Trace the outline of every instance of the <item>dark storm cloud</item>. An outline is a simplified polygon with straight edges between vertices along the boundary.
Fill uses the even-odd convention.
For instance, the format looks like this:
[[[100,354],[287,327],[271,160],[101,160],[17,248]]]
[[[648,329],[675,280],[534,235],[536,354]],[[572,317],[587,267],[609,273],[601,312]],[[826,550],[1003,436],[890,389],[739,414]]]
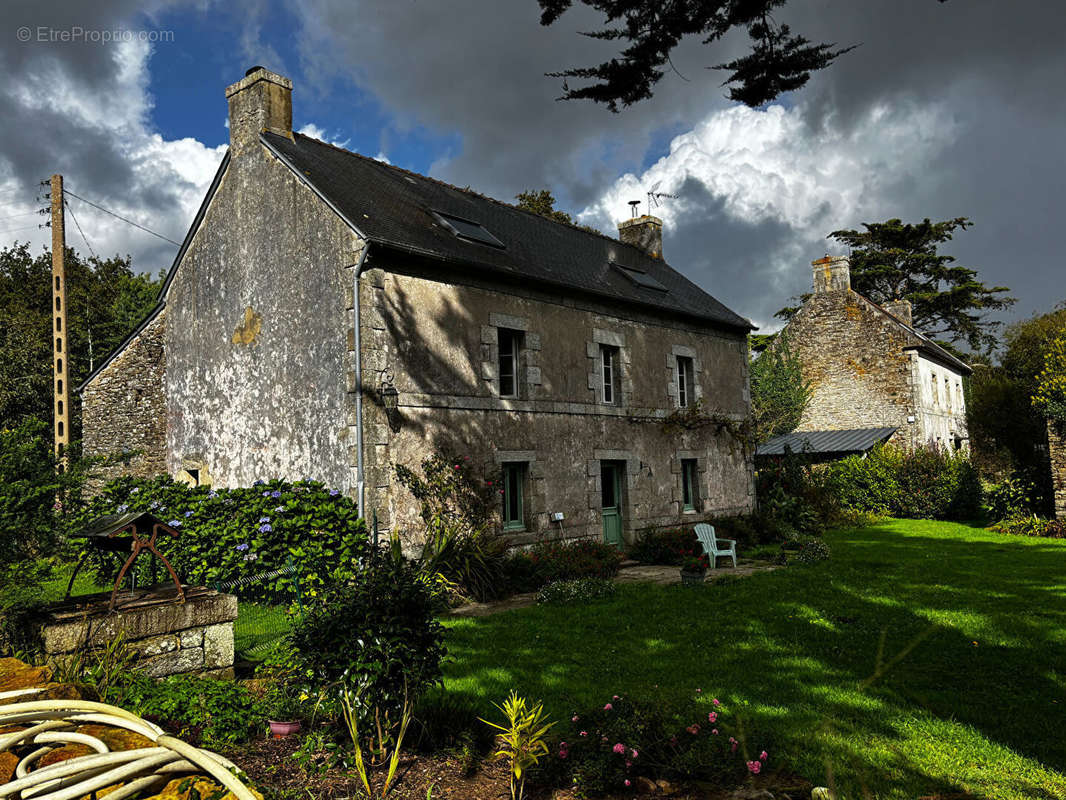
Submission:
[[[1063,81],[1066,59],[1060,43],[1066,6],[1041,2],[899,0],[792,0],[777,16],[811,39],[861,45],[784,102],[797,104],[806,125],[797,138],[824,139],[829,128],[837,135],[867,137],[872,150],[884,145],[870,125],[872,108],[930,107],[952,124],[950,147],[938,148],[916,140],[913,159],[906,150],[867,154],[864,166],[873,173],[856,177],[859,194],[838,217],[810,214],[817,231],[735,218],[711,195],[701,213],[691,208],[669,234],[666,250],[672,261],[745,314],[766,320],[790,296],[808,288],[808,262],[829,247],[822,239],[830,230],[895,216],[908,219],[972,216],[978,224],[949,245],[961,262],[976,267],[988,282],[1008,284],[1020,296],[1019,311],[1046,307],[1064,294],[1057,231],[1060,187],[1066,183],[1060,140],[1064,119]],[[689,42],[674,59],[687,81],[668,74],[652,99],[615,115],[591,104],[554,102],[560,86],[542,73],[561,67],[598,62],[612,47],[574,35],[599,23],[594,14],[571,12],[549,30],[539,27],[535,1],[430,3],[322,1],[307,7],[307,55],[314,68],[350,72],[402,120],[461,134],[464,148],[435,170],[443,178],[506,198],[525,187],[551,186],[573,209],[601,199],[621,170],[636,170],[656,132],[674,126],[690,128],[726,106],[717,74],[703,68],[740,51],[747,40],[738,33],[714,51]],[[779,258],[792,250],[798,262],[784,271]]]

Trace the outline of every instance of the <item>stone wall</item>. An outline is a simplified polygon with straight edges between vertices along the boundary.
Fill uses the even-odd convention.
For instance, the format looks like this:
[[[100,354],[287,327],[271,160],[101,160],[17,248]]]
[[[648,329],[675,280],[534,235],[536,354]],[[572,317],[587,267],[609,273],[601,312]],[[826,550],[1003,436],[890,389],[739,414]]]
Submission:
[[[600,461],[625,461],[623,528],[630,541],[641,527],[673,525],[752,510],[754,500],[751,456],[731,434],[712,425],[692,430],[668,429],[661,421],[676,409],[676,355],[693,357],[697,395],[707,411],[740,421],[750,413],[746,338],[744,333],[540,291],[533,287],[495,284],[471,276],[431,279],[412,264],[376,259],[372,248],[368,264],[379,265],[367,271],[360,282],[368,509],[376,510],[382,525],[418,530],[417,505],[393,480],[392,463],[414,466],[433,451],[448,447],[470,458],[471,466],[490,472],[509,460],[526,463],[526,535],[516,535],[518,542],[551,532],[571,536],[601,536]],[[523,331],[518,398],[500,397],[497,373],[497,330],[502,327]],[[599,379],[599,344],[618,346],[621,371],[617,404],[604,403]],[[683,513],[681,506],[681,458],[693,458],[698,464],[700,502],[696,511]],[[399,393],[399,407],[391,426],[376,390],[385,375],[390,375]],[[550,520],[552,511],[565,514],[561,524]]]
[[[1066,431],[1049,423],[1048,429],[1049,452],[1052,484],[1053,488],[1053,507],[1054,515],[1059,519],[1066,520]]]
[[[115,612],[108,612],[109,593],[75,598],[45,609],[39,626],[43,650],[50,661],[68,658],[79,652],[101,648],[121,635],[126,647],[136,655],[134,665],[153,677],[182,673],[201,673],[221,677],[232,677],[234,657],[233,622],[237,616],[237,597],[200,587],[187,587],[185,603],[175,601],[171,586],[122,594]]]
[[[175,475],[193,468],[219,486],[249,486],[257,480],[314,478],[346,491],[353,484],[348,462],[350,410],[347,374],[352,361],[347,338],[352,328],[350,304],[352,274],[362,242],[313,192],[256,140],[234,156],[173,279],[168,295],[169,320],[167,328],[168,471]]]
[[[131,455],[127,462],[107,469],[105,478],[125,473],[145,478],[166,472],[166,356],[165,345],[167,314],[165,308],[136,335],[122,351],[93,378],[82,393],[82,410],[84,451],[87,456]]]

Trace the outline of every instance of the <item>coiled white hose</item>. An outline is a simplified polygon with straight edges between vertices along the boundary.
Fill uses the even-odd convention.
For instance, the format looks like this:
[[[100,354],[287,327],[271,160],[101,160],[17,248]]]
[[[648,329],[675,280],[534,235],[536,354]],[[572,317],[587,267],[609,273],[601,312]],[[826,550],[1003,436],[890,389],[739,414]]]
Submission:
[[[157,726],[123,709],[108,704],[82,700],[60,699],[18,702],[0,706],[0,727],[27,723],[27,728],[0,736],[0,752],[31,745],[44,745],[23,756],[16,767],[14,779],[0,787],[0,799],[15,797],[24,800],[72,800],[118,782],[126,782],[108,795],[109,800],[125,800],[156,784],[164,783],[175,773],[206,773],[231,792],[239,800],[259,800],[233,773],[237,769],[231,762],[212,752],[194,747],[181,740],[166,734]],[[112,752],[100,738],[71,730],[79,724],[96,723],[132,731],[148,739],[155,746]],[[90,747],[95,753],[70,759],[38,769],[30,768],[56,745],[78,743]],[[2,699],[33,694],[32,689],[3,693]]]

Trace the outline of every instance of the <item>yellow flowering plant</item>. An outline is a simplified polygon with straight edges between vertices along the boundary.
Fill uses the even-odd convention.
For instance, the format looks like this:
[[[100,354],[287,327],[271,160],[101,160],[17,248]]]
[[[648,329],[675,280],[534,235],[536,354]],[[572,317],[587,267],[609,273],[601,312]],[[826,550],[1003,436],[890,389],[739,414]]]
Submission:
[[[1044,368],[1037,377],[1037,387],[1032,399],[1032,404],[1050,420],[1060,425],[1066,425],[1066,331],[1051,341],[1045,354]]]

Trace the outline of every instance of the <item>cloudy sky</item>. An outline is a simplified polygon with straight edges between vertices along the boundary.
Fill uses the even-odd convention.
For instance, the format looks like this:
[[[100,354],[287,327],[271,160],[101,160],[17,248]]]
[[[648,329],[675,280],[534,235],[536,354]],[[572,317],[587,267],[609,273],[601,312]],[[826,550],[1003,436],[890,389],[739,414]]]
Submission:
[[[976,226],[957,237],[948,250],[990,284],[1007,285],[1020,300],[1006,321],[1049,309],[1066,297],[1066,271],[1060,234],[1066,171],[1066,50],[1061,44],[1066,6],[1036,0],[860,0],[790,0],[778,18],[814,40],[860,45],[800,91],[758,111],[726,100],[718,74],[705,68],[743,53],[747,38],[740,34],[711,49],[685,42],[652,99],[615,114],[593,104],[556,101],[562,85],[543,72],[599,62],[612,53],[610,45],[576,35],[602,22],[586,8],[573,9],[551,28],[541,28],[536,0],[314,0],[296,5],[260,0],[241,5],[210,0],[125,0],[34,2],[15,0],[0,26],[0,99],[0,244],[47,241],[35,215],[40,180],[60,171],[72,191],[180,242],[227,145],[225,87],[258,63],[294,79],[294,128],[367,154],[506,200],[525,189],[547,187],[582,221],[608,232],[651,187],[678,196],[655,211],[665,219],[665,254],[669,262],[744,316],[772,329],[774,311],[810,285],[809,261],[837,249],[824,235],[871,220],[970,217]],[[71,199],[71,208],[97,254],[130,253],[138,270],[167,268],[176,248]],[[68,243],[87,249],[77,229],[69,225]]]

